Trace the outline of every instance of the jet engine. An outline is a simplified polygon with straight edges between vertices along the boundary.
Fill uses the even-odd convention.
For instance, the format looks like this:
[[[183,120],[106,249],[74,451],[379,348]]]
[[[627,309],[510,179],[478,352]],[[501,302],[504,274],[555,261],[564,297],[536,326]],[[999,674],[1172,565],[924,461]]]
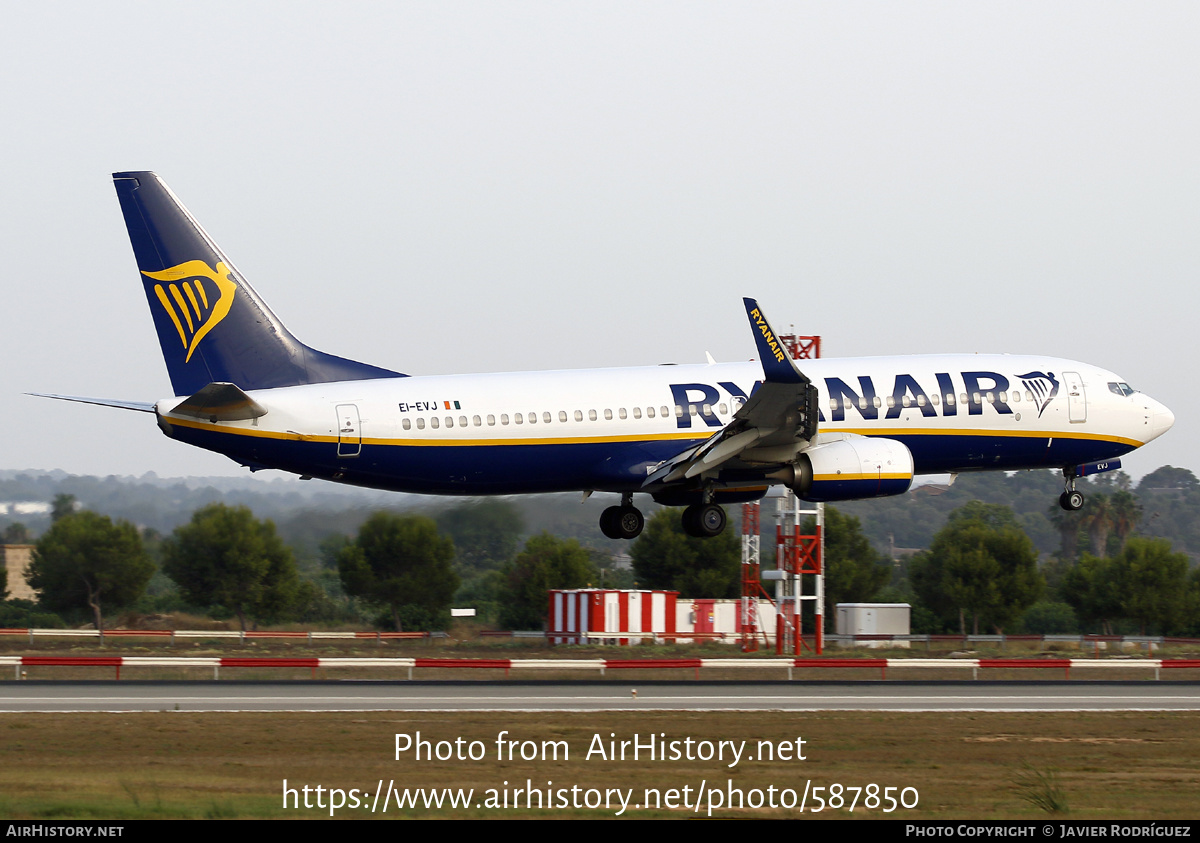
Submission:
[[[834,434],[837,438],[830,441],[819,435],[818,443],[804,450],[782,478],[801,499],[814,502],[838,501],[897,495],[907,492],[913,480],[914,464],[910,450],[898,440],[849,434]]]

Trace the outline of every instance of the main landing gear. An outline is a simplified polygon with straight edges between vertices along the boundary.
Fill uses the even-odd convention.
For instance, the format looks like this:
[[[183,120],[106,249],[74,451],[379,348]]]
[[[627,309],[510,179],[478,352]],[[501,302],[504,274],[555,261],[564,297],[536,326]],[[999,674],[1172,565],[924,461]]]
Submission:
[[[607,538],[631,540],[639,536],[644,527],[644,517],[640,511],[632,505],[632,493],[627,493],[622,496],[622,505],[609,507],[603,511],[600,520],[600,529]]]
[[[1083,507],[1085,502],[1085,496],[1080,492],[1075,489],[1076,477],[1073,469],[1064,469],[1063,471],[1066,488],[1064,492],[1060,495],[1059,502],[1060,507],[1066,511],[1077,511]]]
[[[605,509],[600,516],[600,529],[607,538],[629,540],[637,538],[643,530],[645,522],[644,516],[632,503],[632,493],[627,493],[622,496],[622,504]],[[690,505],[683,511],[682,524],[685,532],[690,536],[702,538],[710,538],[721,534],[727,526],[727,517],[723,507],[712,503]]]

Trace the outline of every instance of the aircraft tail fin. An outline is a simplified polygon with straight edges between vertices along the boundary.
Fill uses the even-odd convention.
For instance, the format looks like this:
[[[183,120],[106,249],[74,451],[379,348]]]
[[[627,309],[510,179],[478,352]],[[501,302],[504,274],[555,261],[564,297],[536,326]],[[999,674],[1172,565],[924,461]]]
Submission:
[[[213,382],[227,383],[248,390],[347,380],[404,377],[400,373],[330,355],[305,346],[286,329],[162,180],[154,172],[120,172],[112,175],[175,395],[191,396]]]

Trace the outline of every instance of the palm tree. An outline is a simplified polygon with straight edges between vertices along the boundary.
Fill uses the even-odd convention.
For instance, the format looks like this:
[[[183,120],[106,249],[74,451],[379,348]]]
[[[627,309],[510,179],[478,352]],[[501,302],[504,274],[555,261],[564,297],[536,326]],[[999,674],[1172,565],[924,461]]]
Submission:
[[[1143,508],[1134,495],[1125,489],[1114,493],[1110,501],[1113,528],[1119,540],[1120,550],[1124,549],[1126,540],[1141,521],[1143,514]]]
[[[1082,511],[1082,521],[1089,531],[1093,556],[1101,557],[1107,557],[1107,540],[1114,523],[1112,504],[1108,495],[1102,494],[1093,494],[1088,496],[1087,501]]]

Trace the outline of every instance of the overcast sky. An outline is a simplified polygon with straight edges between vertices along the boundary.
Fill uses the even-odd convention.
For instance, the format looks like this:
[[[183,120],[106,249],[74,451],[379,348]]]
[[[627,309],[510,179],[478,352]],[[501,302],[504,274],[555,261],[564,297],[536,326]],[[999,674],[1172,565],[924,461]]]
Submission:
[[[755,295],[778,328],[823,335],[825,356],[971,351],[1051,354],[1100,364],[1167,404],[1178,417],[1173,431],[1125,461],[1135,477],[1167,462],[1200,471],[1196,360],[1200,267],[1200,7],[1197,3],[732,3],[292,2],[71,2],[7,4],[0,27],[0,145],[9,168],[0,200],[0,249],[5,277],[0,468],[60,468],[76,474],[242,474],[230,460],[165,439],[146,415],[25,397],[27,390],[153,401],[171,392],[111,182],[112,171],[152,168],[163,177],[298,338],[322,350],[415,374],[604,366],[747,359],[755,354],[740,297]]]

